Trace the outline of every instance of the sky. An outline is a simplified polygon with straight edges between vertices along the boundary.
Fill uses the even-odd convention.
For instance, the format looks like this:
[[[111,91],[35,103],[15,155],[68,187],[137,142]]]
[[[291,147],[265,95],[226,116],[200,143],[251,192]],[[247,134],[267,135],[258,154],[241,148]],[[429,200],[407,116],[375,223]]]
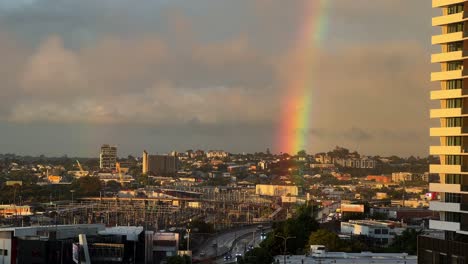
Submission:
[[[0,0],[0,139],[0,153],[60,156],[98,156],[100,144],[118,145],[119,156],[138,155],[145,149],[152,153],[165,153],[172,150],[203,149],[222,149],[233,152],[283,151],[276,140],[281,124],[281,110],[288,97],[288,77],[293,76],[296,69],[290,59],[299,39],[298,34],[308,19],[307,0],[284,1],[280,0],[165,0],[145,1],[123,0]],[[320,45],[314,53],[320,64],[312,69],[311,101],[310,126],[305,132],[307,152],[314,153],[342,146],[370,155],[427,156],[430,143],[429,128],[435,121],[429,119],[429,92],[437,88],[429,79],[431,69],[430,54],[436,49],[430,45],[430,35],[437,31],[431,27],[431,18],[436,12],[427,0],[327,0],[327,8],[321,11],[327,21]]]

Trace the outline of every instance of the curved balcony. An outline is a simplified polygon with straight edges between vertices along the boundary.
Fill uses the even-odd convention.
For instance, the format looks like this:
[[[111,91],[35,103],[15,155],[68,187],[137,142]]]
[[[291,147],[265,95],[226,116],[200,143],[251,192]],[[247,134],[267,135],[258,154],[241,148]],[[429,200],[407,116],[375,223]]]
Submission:
[[[442,108],[440,109],[431,109],[430,112],[430,118],[438,118],[453,117],[457,117],[466,116],[462,108]]]
[[[440,230],[453,231],[459,231],[460,229],[460,223],[456,222],[452,222],[436,220],[430,220],[429,223],[429,228],[432,229]]]
[[[461,22],[467,19],[465,12],[459,12],[461,13],[457,13],[449,15],[444,15],[432,18],[432,26],[440,26],[449,24],[454,23]]]
[[[432,6],[433,8],[442,7],[454,4],[460,3],[464,3],[466,1],[464,0],[432,0]]]
[[[436,35],[432,36],[432,43],[433,45],[447,43],[461,41],[467,38],[467,34],[462,31],[460,31],[458,32],[451,33]]]
[[[445,165],[439,164],[431,164],[429,168],[431,174],[432,173],[437,173],[456,174],[468,174],[468,169],[466,166],[458,165],[449,165],[443,164]],[[458,185],[459,191],[460,189],[460,185]],[[443,185],[447,185],[449,184],[445,184]]]
[[[437,127],[435,128],[430,128],[430,136],[438,136],[436,137],[445,136],[459,136],[463,135],[467,133],[468,128],[464,127]]]
[[[468,71],[464,70],[451,70],[453,71],[449,71],[433,72],[431,74],[431,81],[437,81],[450,80],[466,78],[468,77]]]
[[[451,52],[445,52],[433,54],[431,56],[431,63],[436,63],[452,61],[460,60],[468,58],[468,52],[466,51],[453,51]]]
[[[468,152],[466,148],[461,146],[430,146],[430,154],[433,155],[468,155]]]
[[[441,90],[431,91],[431,96],[430,94],[431,100],[449,99],[456,98],[468,97],[468,89],[452,89],[450,90]]]
[[[430,204],[429,209],[435,211],[443,211],[456,212],[460,212],[461,210],[460,203],[453,203],[438,201],[430,201]]]

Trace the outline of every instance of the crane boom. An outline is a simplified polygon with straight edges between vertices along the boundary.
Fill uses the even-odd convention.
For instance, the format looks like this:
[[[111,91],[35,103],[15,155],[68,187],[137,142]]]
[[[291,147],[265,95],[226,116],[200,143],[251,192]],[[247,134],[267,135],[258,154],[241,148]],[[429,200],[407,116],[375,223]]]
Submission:
[[[81,176],[86,176],[86,172],[84,170],[82,166],[78,160],[76,160],[78,166],[81,173]]]
[[[116,164],[116,169],[119,175],[121,185],[123,186],[124,185],[124,181],[121,170],[120,164],[118,161]]]

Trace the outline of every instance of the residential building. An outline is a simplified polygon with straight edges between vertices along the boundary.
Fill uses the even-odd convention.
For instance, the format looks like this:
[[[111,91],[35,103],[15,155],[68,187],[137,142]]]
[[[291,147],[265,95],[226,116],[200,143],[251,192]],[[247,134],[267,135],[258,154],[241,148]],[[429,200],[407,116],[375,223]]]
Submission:
[[[395,172],[397,173],[392,173],[392,180],[393,182],[397,182],[412,181],[413,179],[413,174],[409,172]]]
[[[285,195],[296,196],[298,195],[298,187],[294,185],[275,185],[257,184],[256,187],[256,194],[258,195],[273,196],[281,196]]]
[[[108,169],[112,170],[116,168],[117,156],[117,147],[115,146],[111,146],[107,144],[105,144],[101,146],[100,153],[100,168],[103,169]]]
[[[142,161],[142,173],[157,176],[173,176],[177,173],[178,167],[178,159],[176,156],[168,155],[150,155],[144,150]]]
[[[207,158],[224,158],[229,157],[229,153],[225,151],[221,150],[211,150],[206,153]]]
[[[376,163],[373,159],[366,157],[362,157],[364,158],[339,158],[334,160],[335,163],[343,167],[355,168],[366,169],[372,169],[376,167]]]
[[[391,181],[391,176],[383,175],[368,175],[366,178],[366,180],[370,181],[374,181],[380,183],[390,183]]]
[[[430,136],[438,138],[441,145],[430,146],[430,154],[439,156],[440,164],[430,164],[430,173],[439,173],[440,183],[430,183],[429,192],[439,192],[441,199],[437,201],[430,201],[430,209],[440,212],[440,220],[431,220],[429,224],[430,228],[445,231],[445,240],[429,237],[420,237],[418,243],[418,263],[468,263],[468,208],[468,194],[466,194],[468,183],[468,154],[466,150],[468,146],[468,102],[466,98],[468,83],[468,72],[464,67],[468,62],[466,55],[468,48],[468,30],[465,10],[468,11],[468,0],[432,0],[432,7],[437,9],[438,13],[432,20],[432,25],[441,30],[436,35],[432,36],[432,44],[440,46],[440,50],[431,56],[431,62],[440,65],[439,69],[431,73],[431,81],[438,83],[440,88],[431,92],[430,98],[440,103],[438,107],[430,111],[430,117],[439,120],[440,126],[430,128]]]

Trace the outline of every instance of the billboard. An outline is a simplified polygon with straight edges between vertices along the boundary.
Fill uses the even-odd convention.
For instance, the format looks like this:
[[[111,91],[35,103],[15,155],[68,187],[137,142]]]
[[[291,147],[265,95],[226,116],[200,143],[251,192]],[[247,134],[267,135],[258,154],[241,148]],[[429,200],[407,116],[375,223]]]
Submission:
[[[364,211],[364,205],[362,204],[343,204],[342,202],[341,207],[341,212],[354,212],[363,213]]]

